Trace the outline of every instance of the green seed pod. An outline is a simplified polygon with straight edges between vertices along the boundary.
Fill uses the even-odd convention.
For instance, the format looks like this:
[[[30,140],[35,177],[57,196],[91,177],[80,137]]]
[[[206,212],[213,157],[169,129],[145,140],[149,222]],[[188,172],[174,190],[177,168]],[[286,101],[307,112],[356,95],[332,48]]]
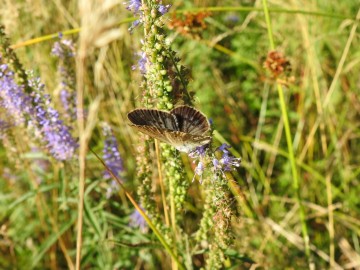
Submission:
[[[154,47],[157,51],[159,51],[163,48],[161,44],[160,43],[156,43]]]

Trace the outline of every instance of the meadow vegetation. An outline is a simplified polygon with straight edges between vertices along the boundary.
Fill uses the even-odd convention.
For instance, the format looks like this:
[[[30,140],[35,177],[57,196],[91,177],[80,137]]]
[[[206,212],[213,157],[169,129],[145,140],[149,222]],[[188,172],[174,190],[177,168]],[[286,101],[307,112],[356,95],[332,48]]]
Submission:
[[[333,1],[322,0],[258,1],[243,0],[162,2],[157,0],[105,1],[10,1],[0,0],[0,269],[314,269],[360,269],[360,64],[359,3],[353,0]],[[188,105],[204,113],[211,122],[211,145],[186,154],[137,131],[130,126],[126,115],[135,108],[152,108],[168,111],[181,105]]]

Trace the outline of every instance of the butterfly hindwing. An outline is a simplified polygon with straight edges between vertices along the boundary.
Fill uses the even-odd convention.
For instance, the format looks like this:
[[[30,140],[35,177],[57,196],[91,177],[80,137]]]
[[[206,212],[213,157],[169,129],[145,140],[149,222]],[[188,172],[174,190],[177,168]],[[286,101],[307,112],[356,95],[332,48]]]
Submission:
[[[206,116],[204,115],[199,111],[191,107],[184,105],[185,106],[180,106],[172,110],[171,113],[172,114],[176,116],[178,122],[179,130],[180,131],[182,132],[200,136],[203,135],[210,130],[210,125],[208,121]]]
[[[164,131],[164,134],[168,142],[180,151],[185,152],[189,152],[190,150],[203,145],[206,144],[210,143],[212,137],[208,136],[201,136],[193,135],[191,134],[178,131],[174,132],[175,131]]]

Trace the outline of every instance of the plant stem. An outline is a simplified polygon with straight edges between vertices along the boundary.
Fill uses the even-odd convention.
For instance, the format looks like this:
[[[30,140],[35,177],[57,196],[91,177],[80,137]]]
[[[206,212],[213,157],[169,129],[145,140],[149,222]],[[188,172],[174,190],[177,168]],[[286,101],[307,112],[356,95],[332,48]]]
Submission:
[[[109,172],[113,179],[115,179],[125,194],[126,196],[135,208],[145,220],[156,236],[165,249],[170,255],[171,256],[173,261],[177,264],[178,269],[183,270],[185,270],[185,268],[180,262],[175,254],[167,243],[165,239],[162,235],[161,233],[152,222],[151,220],[142,209],[132,196],[127,190],[119,178],[115,176],[113,172],[112,172],[101,158],[91,149],[90,150],[102,164],[108,172]]]
[[[77,115],[77,119],[79,135],[79,178],[78,195],[79,193],[78,202],[78,212],[77,229],[76,252],[76,262],[75,269],[80,270],[82,239],[83,216],[84,204],[85,179],[86,157],[87,146],[86,143],[85,128],[84,119],[82,113]],[[83,103],[83,98],[84,94],[83,92],[84,86],[83,82],[85,70],[84,71],[85,59],[85,50],[82,46],[79,50],[79,55],[77,63],[77,112],[84,112]]]
[[[159,142],[156,138],[155,140],[155,145],[157,160],[158,172],[159,176],[159,180],[161,191],[162,200],[164,211],[165,221],[168,226],[170,225],[170,222],[168,212],[168,208],[166,200],[165,190],[165,186],[163,181],[161,163],[161,159],[159,147]]]
[[[299,212],[301,224],[305,251],[305,252],[310,268],[312,268],[309,237],[308,232],[304,207],[302,201],[300,194],[300,188],[296,163],[293,147],[289,120],[288,118],[284,95],[282,85],[277,83],[277,87],[282,116],[284,122],[284,126],[290,162],[293,179],[293,187],[295,191],[297,201],[299,205],[300,213]],[[271,24],[268,7],[267,4],[267,0],[262,0],[263,4],[264,13],[268,31],[269,42],[271,51],[275,49]]]

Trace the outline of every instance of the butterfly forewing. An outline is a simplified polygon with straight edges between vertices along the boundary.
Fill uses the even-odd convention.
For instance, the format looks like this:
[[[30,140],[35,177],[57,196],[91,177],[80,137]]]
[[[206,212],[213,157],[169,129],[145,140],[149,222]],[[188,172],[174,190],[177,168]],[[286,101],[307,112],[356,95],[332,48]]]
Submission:
[[[162,129],[174,130],[175,131],[179,129],[177,119],[175,116],[167,112],[153,109],[135,109],[128,114],[128,118],[134,125],[141,126],[150,126]]]
[[[191,107],[187,106],[181,106],[172,110],[171,113],[172,114],[176,116],[178,122],[179,130],[182,132],[200,136],[200,135],[204,135],[204,133],[206,133],[210,130],[210,126],[206,116],[197,110]]]
[[[172,145],[177,149],[180,151],[185,152],[189,152],[195,148],[209,143],[211,141],[211,137],[209,136],[201,136],[193,135],[191,134],[178,131],[177,132],[169,131],[165,131],[164,134],[167,139],[168,143]]]
[[[132,122],[131,126],[143,133],[148,135],[161,141],[172,145],[180,151],[189,152],[195,148],[210,143],[211,137],[207,135],[210,129],[210,125],[206,117],[200,112],[195,109],[188,106],[180,106],[169,112],[152,109],[135,109],[128,114],[128,119]]]

